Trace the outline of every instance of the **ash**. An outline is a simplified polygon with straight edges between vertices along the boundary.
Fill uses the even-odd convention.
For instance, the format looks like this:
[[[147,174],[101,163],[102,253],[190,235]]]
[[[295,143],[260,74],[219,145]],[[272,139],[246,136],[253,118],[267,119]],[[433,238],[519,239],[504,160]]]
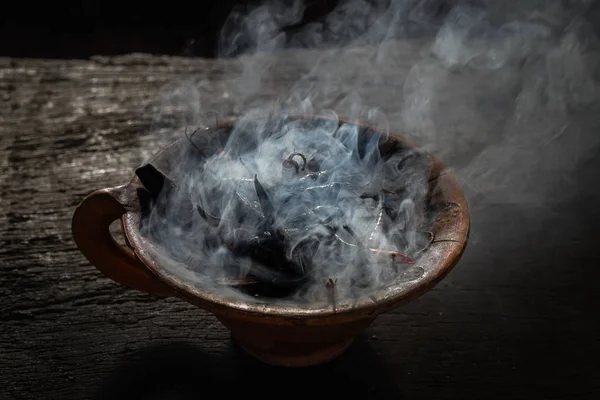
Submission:
[[[228,137],[223,128],[207,128],[188,136],[189,143],[168,163],[172,166],[167,177],[150,165],[140,168],[138,174],[148,190],[150,201],[143,220],[142,232],[154,242],[168,259],[168,264],[182,266],[207,288],[236,290],[250,296],[266,298],[312,299],[334,289],[336,296],[355,297],[396,282],[397,277],[403,275],[434,237],[427,227],[429,220],[425,204],[431,168],[428,155],[389,138],[387,132],[382,133],[350,123],[340,123],[333,112],[316,119],[292,119],[283,114],[266,115],[253,111],[235,123]]]

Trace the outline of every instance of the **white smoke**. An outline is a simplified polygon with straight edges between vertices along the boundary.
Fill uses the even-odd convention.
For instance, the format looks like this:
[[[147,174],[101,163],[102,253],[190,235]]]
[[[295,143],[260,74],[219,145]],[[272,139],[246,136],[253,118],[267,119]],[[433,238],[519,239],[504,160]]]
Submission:
[[[218,220],[218,230],[235,239],[257,236],[258,231],[239,230],[239,210],[244,209],[245,226],[257,227],[264,214],[256,195],[255,174],[278,210],[278,224],[296,229],[300,218],[306,226],[316,227],[316,215],[307,218],[306,204],[320,205],[331,214],[317,216],[321,219],[334,217],[350,225],[358,238],[369,238],[374,249],[395,247],[390,233],[372,238],[373,226],[377,222],[381,204],[349,197],[362,185],[365,192],[381,192],[392,178],[397,180],[395,187],[406,187],[396,207],[414,227],[428,221],[418,213],[428,171],[422,167],[409,168],[410,177],[388,169],[400,160],[383,160],[376,151],[366,167],[349,155],[358,153],[355,128],[348,124],[338,130],[324,122],[308,127],[286,119],[286,113],[323,114],[335,120],[340,116],[377,125],[384,132],[398,132],[440,158],[460,179],[474,208],[487,201],[545,204],[567,200],[580,190],[575,173],[600,147],[600,46],[592,19],[600,13],[593,1],[377,1],[357,0],[341,1],[322,21],[300,26],[305,6],[301,1],[268,1],[258,7],[235,9],[225,24],[219,42],[219,54],[223,59],[223,76],[216,82],[185,81],[165,89],[158,123],[167,120],[179,131],[232,114],[242,115],[229,140],[219,144],[221,151],[200,169],[195,158],[183,153],[174,173],[180,184],[169,204],[172,210],[181,199],[187,199]],[[211,278],[207,283],[224,278],[224,265],[233,265],[237,275],[249,272],[249,260],[233,256],[224,246],[198,248],[214,231],[197,212],[183,215],[179,211],[165,215],[152,214],[145,228],[163,247],[162,261]],[[357,247],[339,249],[323,246],[314,252],[318,279],[337,278],[341,294],[351,295]],[[320,183],[325,189],[309,200],[310,189],[292,169],[282,168],[282,160],[295,151],[322,159],[322,170],[335,171]],[[220,115],[205,119],[202,106],[204,95],[228,98],[228,109],[214,110]],[[390,269],[371,260],[368,272],[377,288],[393,278],[382,273]],[[307,238],[306,234],[293,236],[290,252]],[[333,184],[351,184],[352,190],[331,190]],[[318,295],[309,291],[302,294],[307,299]],[[403,250],[418,246],[414,239]]]

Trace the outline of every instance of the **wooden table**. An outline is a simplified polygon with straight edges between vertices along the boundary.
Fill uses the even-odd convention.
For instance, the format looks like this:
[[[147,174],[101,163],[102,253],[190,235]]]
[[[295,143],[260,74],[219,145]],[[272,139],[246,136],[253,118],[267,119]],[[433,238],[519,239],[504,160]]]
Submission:
[[[196,399],[215,391],[224,395],[255,395],[261,399],[297,395],[319,398],[474,399],[599,398],[598,369],[599,348],[597,298],[599,257],[596,197],[569,199],[542,215],[531,205],[473,204],[472,241],[460,264],[438,287],[407,306],[381,317],[345,355],[327,365],[301,370],[278,369],[261,364],[238,350],[225,329],[211,315],[176,299],[160,299],[123,288],[101,275],[78,251],[71,236],[70,221],[75,207],[90,191],[127,182],[137,166],[174,135],[168,117],[157,122],[157,104],[175,98],[172,91],[160,89],[173,80],[188,77],[201,89],[202,108],[239,113],[248,104],[288,91],[299,76],[312,66],[309,53],[289,58],[297,62],[259,63],[260,68],[271,66],[271,82],[242,98],[233,94],[223,77],[242,68],[238,61],[195,60],[137,55],[88,61],[0,60],[0,363],[0,399]],[[388,87],[389,97],[383,99],[392,123],[395,119],[394,83],[368,73],[363,83],[366,100],[384,96],[382,87]],[[395,67],[408,72],[410,59]]]

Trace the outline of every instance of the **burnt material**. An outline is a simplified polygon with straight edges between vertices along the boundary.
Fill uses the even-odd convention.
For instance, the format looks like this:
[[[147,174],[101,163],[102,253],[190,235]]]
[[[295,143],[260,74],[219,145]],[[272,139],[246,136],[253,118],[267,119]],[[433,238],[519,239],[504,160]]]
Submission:
[[[262,229],[264,233],[249,240],[241,240],[228,243],[226,239],[219,234],[211,235],[213,249],[224,245],[235,255],[239,257],[247,257],[253,260],[252,268],[246,277],[234,276],[239,273],[237,266],[226,265],[222,267],[231,274],[231,278],[220,282],[225,285],[234,286],[247,293],[273,297],[281,297],[289,295],[311,280],[309,273],[311,266],[310,259],[302,255],[305,246],[315,246],[314,242],[298,246],[291,259],[286,257],[286,237],[282,229],[274,229],[275,211],[266,191],[255,175],[254,184],[263,215]],[[152,164],[146,164],[136,170],[136,174],[145,187],[136,189],[141,206],[143,218],[147,218],[150,212],[156,212],[163,215],[174,210],[168,210],[170,191],[176,187],[175,183]],[[177,210],[195,209],[199,216],[211,226],[217,228],[220,222],[218,218],[209,215],[199,203],[192,208],[191,203],[178,205]],[[185,229],[190,227],[181,226]]]
[[[143,215],[146,216],[150,213],[152,208],[163,188],[164,187],[174,187],[173,183],[161,172],[157,168],[150,164],[146,164],[136,169],[135,173],[144,187],[137,189],[137,193]]]
[[[149,191],[151,196],[155,199],[158,197],[166,183],[170,188],[175,185],[161,172],[155,167],[151,164],[146,164],[141,167],[137,168],[135,172],[138,177],[145,188]]]
[[[215,253],[219,248],[232,253],[228,261],[223,261],[222,270],[228,277],[219,281],[223,284],[234,286],[247,293],[273,297],[287,296],[314,282],[313,258],[321,245],[336,247],[343,253],[356,255],[352,285],[357,291],[370,287],[376,278],[367,267],[373,258],[394,264],[393,269],[399,264],[414,264],[414,258],[432,242],[432,234],[425,229],[410,234],[418,239],[416,247],[410,246],[402,230],[391,236],[393,249],[370,248],[370,238],[364,243],[341,216],[345,213],[335,205],[333,214],[319,218],[316,225],[307,226],[301,221],[281,219],[266,189],[255,173],[253,179],[236,178],[240,185],[252,185],[257,199],[253,202],[237,189],[232,193],[210,192],[209,197],[232,196],[234,214],[220,216],[218,211],[180,195],[175,197],[186,204],[170,204],[171,195],[178,185],[152,164],[146,164],[135,171],[145,188],[137,190],[145,219],[153,208],[161,218],[181,221],[181,231],[192,237],[190,210],[207,223],[201,227],[211,236],[211,247],[198,242],[198,252]],[[286,178],[298,183],[299,191],[292,191],[282,204],[293,208],[298,204],[314,204],[308,212],[319,216],[320,199],[336,197],[338,193],[352,186],[349,182],[330,182],[329,170],[321,170],[322,162],[317,154],[308,159],[302,152],[294,151],[281,161],[284,168],[293,168],[297,174]],[[427,156],[381,135],[372,129],[364,127],[360,131],[357,154],[365,163],[376,162],[378,151],[387,159],[394,151],[405,155],[394,168],[400,170],[407,169],[409,173],[426,175],[430,169]],[[403,222],[404,216],[399,211],[400,204],[405,197],[403,186],[374,193],[356,193],[357,198],[372,199],[379,203],[378,220],[371,237],[381,232],[388,234],[391,226]],[[195,156],[189,168],[202,168],[207,158],[211,155],[222,152],[227,142],[226,130],[216,126],[185,133],[189,149]],[[232,152],[230,147],[225,156],[238,158],[243,164],[242,155],[259,145],[251,140],[251,135],[244,133],[244,139],[238,143],[241,147]],[[244,232],[255,232],[252,237],[229,232],[223,223],[234,224]],[[282,120],[273,117],[269,135],[278,135],[282,127]],[[236,263],[244,259],[251,259],[251,267],[242,271]],[[308,130],[317,123],[312,119],[302,121]],[[286,220],[286,226],[277,226],[278,220]],[[350,175],[344,179],[359,179],[358,175]],[[185,262],[178,254],[172,254],[173,258]],[[314,228],[321,233],[306,233]],[[340,233],[348,237],[347,241],[339,237]],[[401,251],[411,251],[410,256]]]

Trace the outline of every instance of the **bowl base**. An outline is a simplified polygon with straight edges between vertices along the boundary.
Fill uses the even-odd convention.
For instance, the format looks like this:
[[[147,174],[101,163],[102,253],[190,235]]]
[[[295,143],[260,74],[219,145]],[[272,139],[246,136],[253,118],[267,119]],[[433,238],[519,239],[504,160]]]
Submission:
[[[258,360],[271,365],[287,367],[304,367],[317,365],[331,360],[343,354],[353,342],[355,338],[349,338],[333,343],[327,344],[323,344],[317,347],[311,348],[304,347],[293,351],[276,347],[268,348],[260,348],[246,341],[233,337],[237,344],[246,352]]]

